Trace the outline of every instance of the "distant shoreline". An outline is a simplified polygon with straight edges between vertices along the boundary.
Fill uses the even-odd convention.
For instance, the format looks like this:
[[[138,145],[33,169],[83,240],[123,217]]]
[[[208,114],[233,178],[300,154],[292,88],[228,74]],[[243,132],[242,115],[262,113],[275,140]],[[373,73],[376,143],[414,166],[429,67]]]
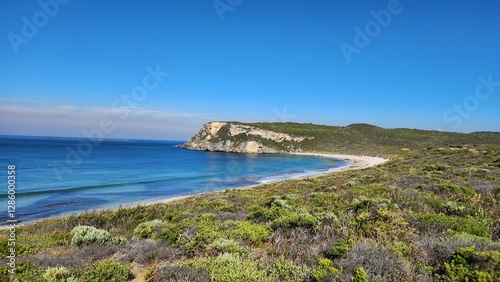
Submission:
[[[341,159],[348,161],[352,161],[352,164],[344,166],[332,171],[321,172],[313,175],[286,179],[273,181],[268,183],[273,183],[293,179],[301,179],[321,176],[322,175],[334,173],[349,170],[362,169],[381,164],[389,160],[381,157],[365,156],[342,154],[316,153],[302,152],[300,153],[288,153],[291,155],[298,155],[322,157],[326,158]],[[153,200],[142,202],[124,204],[117,207],[108,207],[92,210],[89,212],[112,211],[117,209],[132,208],[139,206],[144,206],[169,203],[203,195],[209,193],[220,193],[229,190],[236,190],[234,189],[243,190],[250,189],[262,185],[266,185],[267,183],[263,184],[257,184],[240,187],[235,187],[217,191],[203,192],[189,195],[170,197],[162,199]],[[28,221],[24,221],[16,224],[16,227],[25,226],[48,220],[55,220],[71,216],[73,215],[62,215],[53,217]],[[9,229],[10,227],[7,223],[3,223],[0,226],[0,230]]]
[[[340,171],[350,169],[360,169],[369,167],[381,164],[389,160],[390,159],[380,157],[366,156],[353,155],[345,154],[341,154],[319,153],[304,153],[290,153],[296,155],[302,155],[322,157],[339,159],[343,159],[349,161],[353,161],[354,163],[353,165],[344,169],[338,170]]]

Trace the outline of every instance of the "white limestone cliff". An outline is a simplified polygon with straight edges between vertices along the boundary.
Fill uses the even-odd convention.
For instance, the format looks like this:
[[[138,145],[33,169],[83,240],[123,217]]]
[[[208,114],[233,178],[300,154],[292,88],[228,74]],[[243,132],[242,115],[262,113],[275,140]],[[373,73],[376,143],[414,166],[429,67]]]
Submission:
[[[312,139],[312,137],[293,136],[289,134],[276,132],[238,123],[224,122],[211,122],[204,125],[197,134],[180,147],[194,150],[217,151],[243,153],[276,153],[301,152],[300,143],[307,139]]]

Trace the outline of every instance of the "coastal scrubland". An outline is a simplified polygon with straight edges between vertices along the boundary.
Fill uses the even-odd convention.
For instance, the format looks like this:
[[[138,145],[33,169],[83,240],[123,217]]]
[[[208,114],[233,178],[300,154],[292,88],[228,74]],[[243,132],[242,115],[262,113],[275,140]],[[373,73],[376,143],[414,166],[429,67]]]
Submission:
[[[295,281],[500,281],[500,133],[483,132],[470,134],[448,133],[407,129],[386,129],[364,124],[340,127],[283,123],[253,124],[268,130],[303,136],[315,136],[301,144],[302,151],[390,156],[389,161],[377,166],[356,170],[349,170],[308,178],[282,181],[258,186],[248,189],[236,189],[203,194],[172,202],[80,214],[31,224],[17,228],[16,276],[9,276],[6,257],[9,253],[7,229],[0,232],[0,280],[6,281]]]

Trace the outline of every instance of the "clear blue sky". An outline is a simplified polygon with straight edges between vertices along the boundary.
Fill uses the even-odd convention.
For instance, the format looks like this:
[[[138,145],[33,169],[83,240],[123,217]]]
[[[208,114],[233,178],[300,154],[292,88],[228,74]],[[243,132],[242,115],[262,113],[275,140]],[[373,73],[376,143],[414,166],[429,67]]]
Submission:
[[[0,5],[0,134],[83,136],[85,132],[101,132],[104,137],[168,139],[188,139],[203,123],[213,120],[265,121],[286,121],[341,125],[363,122],[386,127],[403,127],[465,132],[478,131],[500,131],[500,1],[360,0],[330,1],[283,0],[277,1],[249,0],[103,1],[51,0],[31,1],[5,0]]]

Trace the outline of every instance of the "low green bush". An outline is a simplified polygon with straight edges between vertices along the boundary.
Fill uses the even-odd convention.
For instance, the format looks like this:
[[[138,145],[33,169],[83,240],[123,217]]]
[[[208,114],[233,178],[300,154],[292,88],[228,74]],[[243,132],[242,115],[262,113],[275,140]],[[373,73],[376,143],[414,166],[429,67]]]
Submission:
[[[247,254],[249,252],[237,242],[231,239],[218,239],[208,246],[207,247],[207,252],[213,254],[217,254],[230,253],[240,255],[242,256]]]
[[[153,282],[166,281],[178,281],[195,282],[199,282],[214,281],[206,270],[202,269],[196,269],[184,266],[177,266],[168,264],[162,267],[154,266],[148,269],[143,277],[143,281]]]
[[[353,210],[355,211],[362,210],[366,210],[373,206],[374,205],[383,206],[387,206],[391,205],[391,200],[383,198],[368,198],[365,196],[360,196],[360,197],[353,200],[351,204]]]
[[[409,243],[398,241],[387,242],[389,248],[395,253],[399,256],[405,258],[410,258],[412,255],[412,249],[410,245],[407,244]]]
[[[363,267],[359,267],[355,269],[355,272],[352,278],[352,281],[355,282],[369,282],[367,275]]]
[[[267,209],[266,209],[263,207],[255,205],[251,206],[249,208],[250,213],[247,214],[246,219],[253,222],[265,222],[268,220],[267,217]]]
[[[442,207],[445,213],[449,215],[465,216],[468,212],[466,207],[463,205],[459,203],[452,201],[447,201]]]
[[[154,231],[166,224],[162,221],[157,219],[154,220],[145,222],[139,224],[134,230],[134,239],[141,238],[148,238],[152,235],[153,231]]]
[[[17,237],[18,243],[20,239],[24,242],[21,244],[16,244],[16,255],[21,256],[33,254],[37,253],[40,249],[49,247],[54,246],[58,246],[65,245],[71,240],[71,236],[70,232],[52,232],[54,233],[31,234],[21,234]],[[5,238],[0,238],[0,255],[9,255],[11,246],[8,245],[8,237],[3,237]]]
[[[268,241],[272,233],[268,227],[250,222],[246,221],[235,221],[235,228],[230,232],[231,236],[237,239],[243,239],[251,245],[258,245],[267,241]]]
[[[161,231],[155,234],[153,234],[152,238],[154,239],[158,239],[164,241],[169,244],[173,246],[176,246],[179,238],[181,234],[181,230],[177,225],[171,224],[166,224]]]
[[[320,220],[304,209],[300,210],[286,213],[273,221],[272,226],[273,229],[291,229],[298,228],[302,227],[312,229],[316,225],[320,223]]]
[[[213,258],[203,258],[196,260],[192,263],[192,266],[198,269],[206,270],[211,276],[213,281],[225,282],[244,281],[271,281],[265,279],[266,273],[258,264],[255,260],[248,258],[244,258],[236,254],[225,253]]]
[[[281,257],[281,258],[273,262],[268,271],[269,275],[271,281],[284,281],[295,282],[304,281],[307,275],[307,271],[303,267]]]
[[[42,276],[45,281],[50,282],[76,282],[80,281],[79,279],[72,275],[71,271],[65,267],[60,266],[58,267],[50,267],[46,269]]]
[[[446,215],[442,214],[417,214],[418,222],[419,227],[425,231],[435,229],[442,231],[445,231],[449,229],[461,233],[465,233],[485,238],[490,238],[489,229],[489,225],[486,220],[468,216],[467,217],[451,216]]]
[[[422,170],[426,171],[430,171],[433,172],[438,171],[440,172],[445,171],[450,169],[450,166],[446,164],[429,164]]]
[[[14,268],[15,274],[8,273],[11,269],[9,265],[5,264],[5,265],[0,266],[0,281],[13,281],[17,282],[32,281],[37,281],[38,278],[43,275],[43,271],[38,269],[34,266],[33,262],[30,261],[26,262],[16,262],[15,269]]]
[[[317,212],[313,214],[314,216],[314,217],[323,222],[329,222],[331,223],[339,221],[337,215],[333,212]]]
[[[340,274],[342,272],[336,268],[331,260],[326,258],[320,258],[317,265],[311,272],[311,276],[314,280],[315,281],[324,281],[327,276],[336,276]]]
[[[267,202],[267,206],[272,207],[276,207],[288,209],[292,209],[293,208],[291,204],[289,203],[290,199],[293,199],[293,197],[281,196],[272,196]]]
[[[330,259],[336,259],[344,257],[347,253],[349,249],[349,247],[353,245],[354,243],[353,239],[345,240],[346,239],[341,239],[336,243],[329,249],[326,251],[325,256]]]
[[[464,186],[447,183],[441,183],[436,186],[443,191],[455,194],[475,195],[476,193],[472,188]]]
[[[126,243],[127,242],[127,238],[123,236],[116,236],[118,237],[113,237],[112,239],[112,243],[116,245],[121,245]]]
[[[10,246],[8,246],[9,238],[7,237],[2,237],[4,238],[0,238],[0,255],[3,257],[8,256],[10,252]]]
[[[228,227],[220,221],[215,220],[216,214],[204,213],[192,218],[187,218],[181,221],[179,225],[182,230],[176,243],[177,244],[183,246],[188,253],[193,254],[194,251],[199,250],[204,250],[206,246],[212,243],[217,239],[222,238],[227,238],[228,234],[226,229]]]
[[[120,282],[127,281],[132,277],[132,273],[129,265],[121,264],[112,260],[105,260],[101,261],[98,261],[92,265],[85,275],[85,282],[99,282],[103,281],[112,282]]]
[[[151,281],[156,274],[156,273],[158,270],[158,266],[156,265],[153,266],[148,268],[144,274],[143,279],[145,281]]]
[[[466,281],[486,282],[489,281],[500,281],[500,251],[476,251],[474,246],[461,248],[452,255],[449,262],[445,262],[443,269],[443,274],[439,276],[441,282]]]

